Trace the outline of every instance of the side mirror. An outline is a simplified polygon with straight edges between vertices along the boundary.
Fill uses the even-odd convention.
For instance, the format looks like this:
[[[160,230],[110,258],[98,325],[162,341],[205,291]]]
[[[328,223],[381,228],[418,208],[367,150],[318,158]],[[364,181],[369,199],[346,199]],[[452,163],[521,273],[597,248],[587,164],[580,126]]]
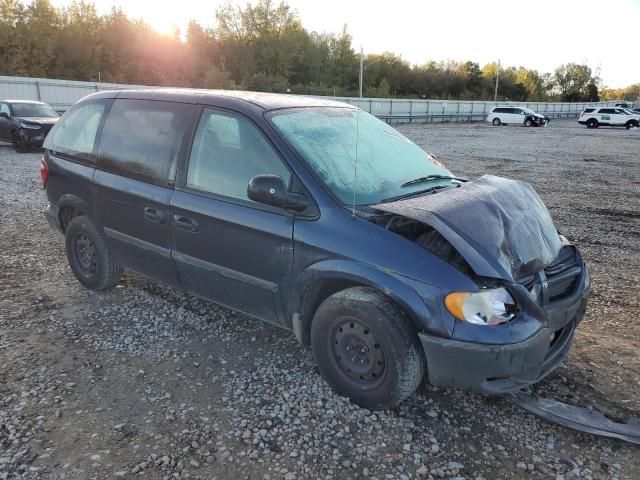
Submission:
[[[8,120],[9,116],[6,112],[5,112],[0,112],[0,118],[7,118]]]
[[[256,202],[274,206],[288,210],[299,212],[307,209],[308,203],[303,195],[289,192],[284,181],[280,176],[267,174],[255,176],[251,179],[247,188],[247,192],[248,198]]]

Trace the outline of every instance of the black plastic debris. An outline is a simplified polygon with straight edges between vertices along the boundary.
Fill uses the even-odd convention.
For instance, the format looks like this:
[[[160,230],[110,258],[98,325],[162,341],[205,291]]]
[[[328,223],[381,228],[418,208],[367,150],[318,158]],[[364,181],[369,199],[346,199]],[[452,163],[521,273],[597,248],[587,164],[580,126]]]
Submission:
[[[509,397],[513,403],[530,412],[554,423],[579,431],[607,437],[616,438],[634,444],[640,445],[640,419],[632,418],[626,423],[616,423],[597,410],[570,405],[556,400],[531,396],[523,392],[513,392]]]

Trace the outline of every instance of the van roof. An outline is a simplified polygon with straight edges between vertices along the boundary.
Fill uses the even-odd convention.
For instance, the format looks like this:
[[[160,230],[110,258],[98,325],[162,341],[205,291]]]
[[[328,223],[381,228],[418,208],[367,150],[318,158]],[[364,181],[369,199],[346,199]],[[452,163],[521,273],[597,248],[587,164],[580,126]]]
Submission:
[[[209,101],[218,99],[233,100],[250,103],[265,110],[273,110],[285,108],[306,107],[318,107],[327,106],[356,108],[346,103],[317,97],[288,94],[281,94],[245,91],[227,90],[208,90],[169,88],[152,88],[148,89],[113,90],[100,92],[89,96],[91,98],[120,98],[174,101],[192,103],[205,103]]]

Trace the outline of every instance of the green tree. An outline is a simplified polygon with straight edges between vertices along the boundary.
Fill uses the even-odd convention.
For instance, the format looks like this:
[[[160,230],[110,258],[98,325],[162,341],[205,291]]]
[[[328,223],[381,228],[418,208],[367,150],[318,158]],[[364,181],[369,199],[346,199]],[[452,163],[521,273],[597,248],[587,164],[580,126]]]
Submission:
[[[580,101],[585,99],[585,90],[587,86],[592,80],[592,73],[590,68],[586,65],[581,65],[573,63],[570,63],[559,66],[555,71],[553,77],[553,88],[561,97],[565,101]]]

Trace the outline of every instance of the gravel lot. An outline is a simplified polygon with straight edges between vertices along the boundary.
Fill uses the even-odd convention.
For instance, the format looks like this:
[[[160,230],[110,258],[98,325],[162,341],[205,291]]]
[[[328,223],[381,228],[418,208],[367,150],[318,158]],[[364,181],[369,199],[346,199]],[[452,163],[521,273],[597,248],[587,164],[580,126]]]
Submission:
[[[257,479],[268,478],[465,478],[640,479],[640,447],[577,433],[535,418],[505,400],[426,386],[397,409],[372,413],[335,396],[320,377],[310,355],[282,330],[231,312],[130,273],[115,290],[96,294],[83,289],[74,279],[67,264],[62,238],[51,231],[40,212],[45,205],[45,195],[39,187],[39,154],[17,154],[8,146],[0,144],[0,479],[179,478]],[[472,178],[487,172],[532,182],[546,203],[559,229],[581,247],[592,270],[594,294],[568,361],[534,390],[572,403],[599,408],[618,420],[640,415],[640,274],[640,130],[578,128],[576,121],[553,121],[549,128],[494,127],[483,124],[459,125],[408,125],[400,128],[407,136],[434,153],[455,172]]]

